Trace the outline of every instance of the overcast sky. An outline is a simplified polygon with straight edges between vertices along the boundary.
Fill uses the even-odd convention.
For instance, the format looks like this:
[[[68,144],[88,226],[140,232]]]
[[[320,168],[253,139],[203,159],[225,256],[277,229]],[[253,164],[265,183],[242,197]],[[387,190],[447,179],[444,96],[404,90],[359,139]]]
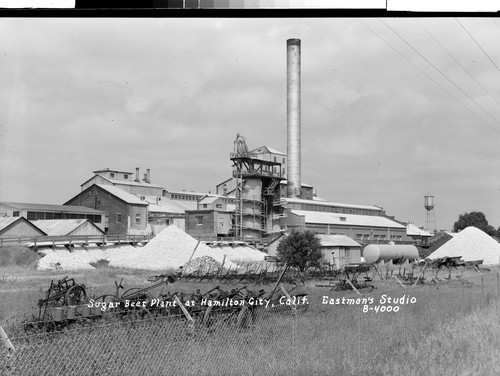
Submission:
[[[500,20],[487,18],[377,19],[214,19],[32,19],[0,19],[0,200],[61,204],[80,192],[80,184],[91,177],[93,170],[109,167],[135,171],[135,167],[150,168],[152,182],[173,190],[215,191],[215,185],[231,176],[230,154],[237,132],[244,136],[250,149],[265,145],[286,152],[286,39],[302,39],[302,181],[315,187],[319,196],[335,202],[379,205],[396,218],[425,226],[424,194],[434,194],[437,229],[450,229],[460,213],[482,210],[493,227],[500,226],[500,48]]]

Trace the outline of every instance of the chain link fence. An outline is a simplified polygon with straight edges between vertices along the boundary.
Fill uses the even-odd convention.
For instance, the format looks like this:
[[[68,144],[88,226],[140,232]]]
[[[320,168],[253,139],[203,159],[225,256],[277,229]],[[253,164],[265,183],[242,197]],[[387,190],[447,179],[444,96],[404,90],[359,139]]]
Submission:
[[[129,316],[119,318],[107,312],[97,318],[78,320],[64,328],[48,327],[43,333],[10,335],[10,340],[15,348],[12,352],[2,348],[0,356],[0,375],[137,375],[141,374],[202,375],[367,375],[391,353],[405,345],[418,343],[436,327],[500,299],[500,279],[498,271],[488,274],[424,285],[402,287],[396,283],[370,291],[363,289],[359,295],[352,291],[335,291],[316,289],[317,294],[309,294],[306,301],[298,301],[298,306],[289,305],[285,296],[273,306],[246,306],[244,314],[241,308],[218,308],[213,310],[209,317],[194,316],[194,325],[183,316],[145,316],[141,318]]]

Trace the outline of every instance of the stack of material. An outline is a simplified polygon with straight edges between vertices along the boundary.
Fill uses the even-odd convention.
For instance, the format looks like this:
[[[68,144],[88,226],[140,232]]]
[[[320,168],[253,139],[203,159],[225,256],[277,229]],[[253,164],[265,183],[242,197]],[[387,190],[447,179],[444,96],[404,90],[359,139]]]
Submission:
[[[500,244],[489,235],[475,227],[470,226],[466,228],[457,234],[450,240],[427,257],[431,260],[444,257],[454,257],[461,256],[464,261],[468,261],[483,260],[483,265],[498,265],[500,261]]]
[[[219,250],[215,249],[211,249],[203,243],[199,243],[196,239],[187,234],[176,226],[171,225],[162,231],[157,235],[147,244],[141,248],[137,248],[134,253],[125,255],[119,258],[117,253],[110,260],[110,266],[136,269],[159,270],[166,270],[177,269],[187,263],[195,250],[194,257],[209,256],[213,258],[216,262],[222,263],[225,255]],[[233,263],[226,261],[224,267],[235,266]]]
[[[45,256],[39,261],[38,268],[43,270],[58,269],[74,270],[79,269],[95,269],[89,264],[104,260],[109,261],[109,266],[121,268],[170,271],[175,270],[187,263],[192,256],[195,249],[194,257],[209,256],[220,264],[224,258],[224,253],[219,249],[212,249],[187,234],[175,226],[169,226],[157,235],[144,247],[136,247],[128,245],[105,247],[89,246],[85,247],[76,247],[70,251],[64,248],[45,252]],[[224,264],[225,268],[236,268],[235,264],[227,259]]]
[[[231,262],[238,263],[254,263],[264,261],[266,254],[251,246],[246,244],[238,244],[230,245],[226,243],[222,243],[210,247],[215,250],[217,249],[224,253]]]
[[[44,250],[45,256],[40,259],[38,263],[38,270],[56,270],[60,269],[65,270],[85,270],[95,269],[89,264],[97,261],[107,256],[102,251],[98,252],[90,253],[80,247],[76,247],[71,252],[63,246],[59,246],[49,250]]]
[[[210,256],[204,256],[198,257],[193,259],[187,263],[183,267],[183,274],[189,274],[197,272],[201,274],[210,274],[218,272],[221,268],[222,264],[218,262]]]

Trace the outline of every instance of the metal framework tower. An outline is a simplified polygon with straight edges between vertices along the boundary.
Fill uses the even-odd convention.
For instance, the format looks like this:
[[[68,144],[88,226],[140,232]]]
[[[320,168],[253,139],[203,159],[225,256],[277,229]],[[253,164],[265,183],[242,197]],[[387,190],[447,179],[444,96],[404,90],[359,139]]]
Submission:
[[[435,233],[437,229],[436,228],[436,223],[434,209],[434,196],[428,194],[424,196],[424,206],[426,210],[427,217],[426,218],[426,231],[430,232],[431,233]]]
[[[249,153],[244,138],[238,134],[234,144],[234,152],[229,156],[233,163],[233,177],[237,179],[236,201],[235,224],[235,235],[242,240],[249,241],[261,241],[265,234],[272,232],[273,209],[276,193],[280,194],[276,189],[283,178],[281,170],[281,163],[277,162],[260,159]]]

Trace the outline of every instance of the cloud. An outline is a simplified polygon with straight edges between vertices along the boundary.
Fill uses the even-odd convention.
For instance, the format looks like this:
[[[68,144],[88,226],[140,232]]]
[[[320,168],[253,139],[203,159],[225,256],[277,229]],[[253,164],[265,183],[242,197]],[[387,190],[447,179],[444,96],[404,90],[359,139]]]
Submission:
[[[104,167],[152,169],[152,181],[171,189],[214,191],[217,184],[231,175],[229,155],[237,132],[244,135],[250,148],[266,145],[286,152],[286,38],[302,39],[302,115],[303,181],[316,187],[320,196],[336,202],[382,205],[390,215],[424,225],[423,195],[430,191],[435,195],[437,224],[449,229],[461,212],[483,209],[492,226],[500,225],[500,211],[494,209],[500,181],[497,177],[500,125],[417,54],[416,49],[494,117],[500,119],[497,103],[489,95],[500,101],[497,70],[454,19],[383,19],[397,34],[376,19],[164,19],[6,19],[0,26],[0,34],[7,36],[1,61],[3,74],[0,78],[1,126],[0,196],[2,200],[61,203],[78,193],[80,184],[91,176],[91,171]],[[500,53],[495,44],[500,28],[490,19],[462,19],[463,24],[496,62],[500,62]],[[432,38],[419,24],[423,25],[490,93],[486,93]],[[429,78],[440,84],[452,97]]]

